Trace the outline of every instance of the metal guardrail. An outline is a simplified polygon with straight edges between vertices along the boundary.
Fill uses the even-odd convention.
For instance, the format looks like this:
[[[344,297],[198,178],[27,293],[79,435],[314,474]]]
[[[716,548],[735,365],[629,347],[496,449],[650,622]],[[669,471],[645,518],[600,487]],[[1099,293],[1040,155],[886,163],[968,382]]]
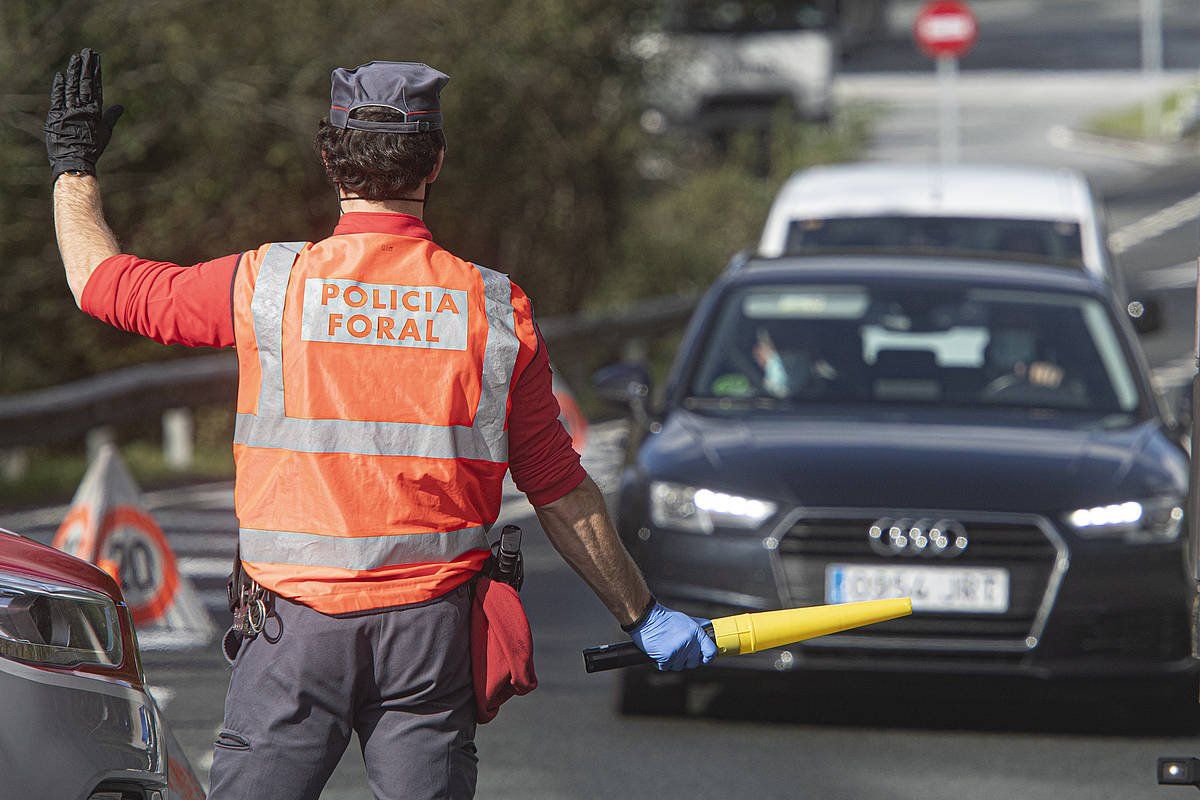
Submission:
[[[236,394],[237,361],[232,351],[167,361],[140,364],[53,387],[0,398],[0,449],[77,440],[96,428],[123,424],[178,409],[231,402]],[[683,326],[699,301],[697,295],[687,294],[653,298],[612,314],[547,318],[538,322],[544,337],[559,357],[581,348],[610,348],[638,338],[652,338]]]

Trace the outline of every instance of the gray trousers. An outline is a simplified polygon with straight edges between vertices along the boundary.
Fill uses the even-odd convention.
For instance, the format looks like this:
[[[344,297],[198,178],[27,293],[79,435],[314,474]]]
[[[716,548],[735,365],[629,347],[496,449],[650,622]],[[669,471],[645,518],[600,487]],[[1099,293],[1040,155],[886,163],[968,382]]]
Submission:
[[[477,772],[474,711],[469,654],[469,593],[465,586],[427,603],[353,616],[332,617],[280,598],[274,602],[278,619],[269,622],[265,633],[242,644],[235,661],[226,702],[223,728],[215,743],[209,800],[316,800],[347,747],[353,732],[358,734],[371,790],[378,800],[468,800],[474,796]]]

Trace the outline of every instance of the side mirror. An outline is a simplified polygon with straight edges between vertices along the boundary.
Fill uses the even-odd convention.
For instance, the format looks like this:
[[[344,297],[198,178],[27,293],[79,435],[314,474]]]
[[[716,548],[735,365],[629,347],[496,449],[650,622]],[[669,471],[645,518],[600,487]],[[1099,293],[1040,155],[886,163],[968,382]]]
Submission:
[[[1162,317],[1161,306],[1158,300],[1150,298],[1134,299],[1128,303],[1127,310],[1136,332],[1141,335],[1151,334],[1160,330],[1162,326]]]
[[[650,377],[644,365],[627,362],[621,362],[600,369],[594,373],[592,380],[593,386],[598,396],[605,400],[625,406],[642,422],[649,417],[647,405],[650,392]]]

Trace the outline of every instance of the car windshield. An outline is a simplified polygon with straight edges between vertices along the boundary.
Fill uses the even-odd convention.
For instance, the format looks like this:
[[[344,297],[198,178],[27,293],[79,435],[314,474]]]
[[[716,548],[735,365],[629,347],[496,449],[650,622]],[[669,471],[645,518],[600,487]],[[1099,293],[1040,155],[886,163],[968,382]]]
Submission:
[[[789,0],[733,0],[726,2],[704,2],[700,0],[677,0],[667,5],[667,28],[673,32],[692,33],[751,33],[821,28],[827,23],[822,2]]]
[[[921,405],[1047,409],[1102,415],[1131,413],[1140,405],[1139,391],[1108,310],[1098,300],[1085,296],[1029,291],[982,289],[937,290],[889,286],[844,285],[834,286],[787,285],[738,289],[724,301],[688,386],[692,405],[714,402],[776,407],[810,403],[832,404]]]
[[[1080,266],[1083,260],[1080,226],[1076,223],[1063,221],[949,217],[882,216],[866,217],[794,220],[789,226],[785,253],[791,255],[831,250],[922,251],[997,254],[1008,254]]]

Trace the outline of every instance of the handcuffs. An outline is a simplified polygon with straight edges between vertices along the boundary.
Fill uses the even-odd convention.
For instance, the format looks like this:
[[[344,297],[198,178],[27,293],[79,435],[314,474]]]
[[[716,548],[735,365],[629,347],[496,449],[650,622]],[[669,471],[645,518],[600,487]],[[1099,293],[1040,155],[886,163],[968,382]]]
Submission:
[[[237,598],[233,597],[231,584],[231,611],[233,615],[233,627],[245,637],[252,638],[263,632],[269,614],[268,603],[271,599],[269,592],[251,578],[243,581]]]
[[[274,595],[247,575],[242,567],[239,548],[235,555],[233,568],[227,582],[227,594],[229,609],[233,617],[232,624],[222,639],[222,651],[228,662],[233,663],[244,639],[253,639],[262,634],[273,611]]]

